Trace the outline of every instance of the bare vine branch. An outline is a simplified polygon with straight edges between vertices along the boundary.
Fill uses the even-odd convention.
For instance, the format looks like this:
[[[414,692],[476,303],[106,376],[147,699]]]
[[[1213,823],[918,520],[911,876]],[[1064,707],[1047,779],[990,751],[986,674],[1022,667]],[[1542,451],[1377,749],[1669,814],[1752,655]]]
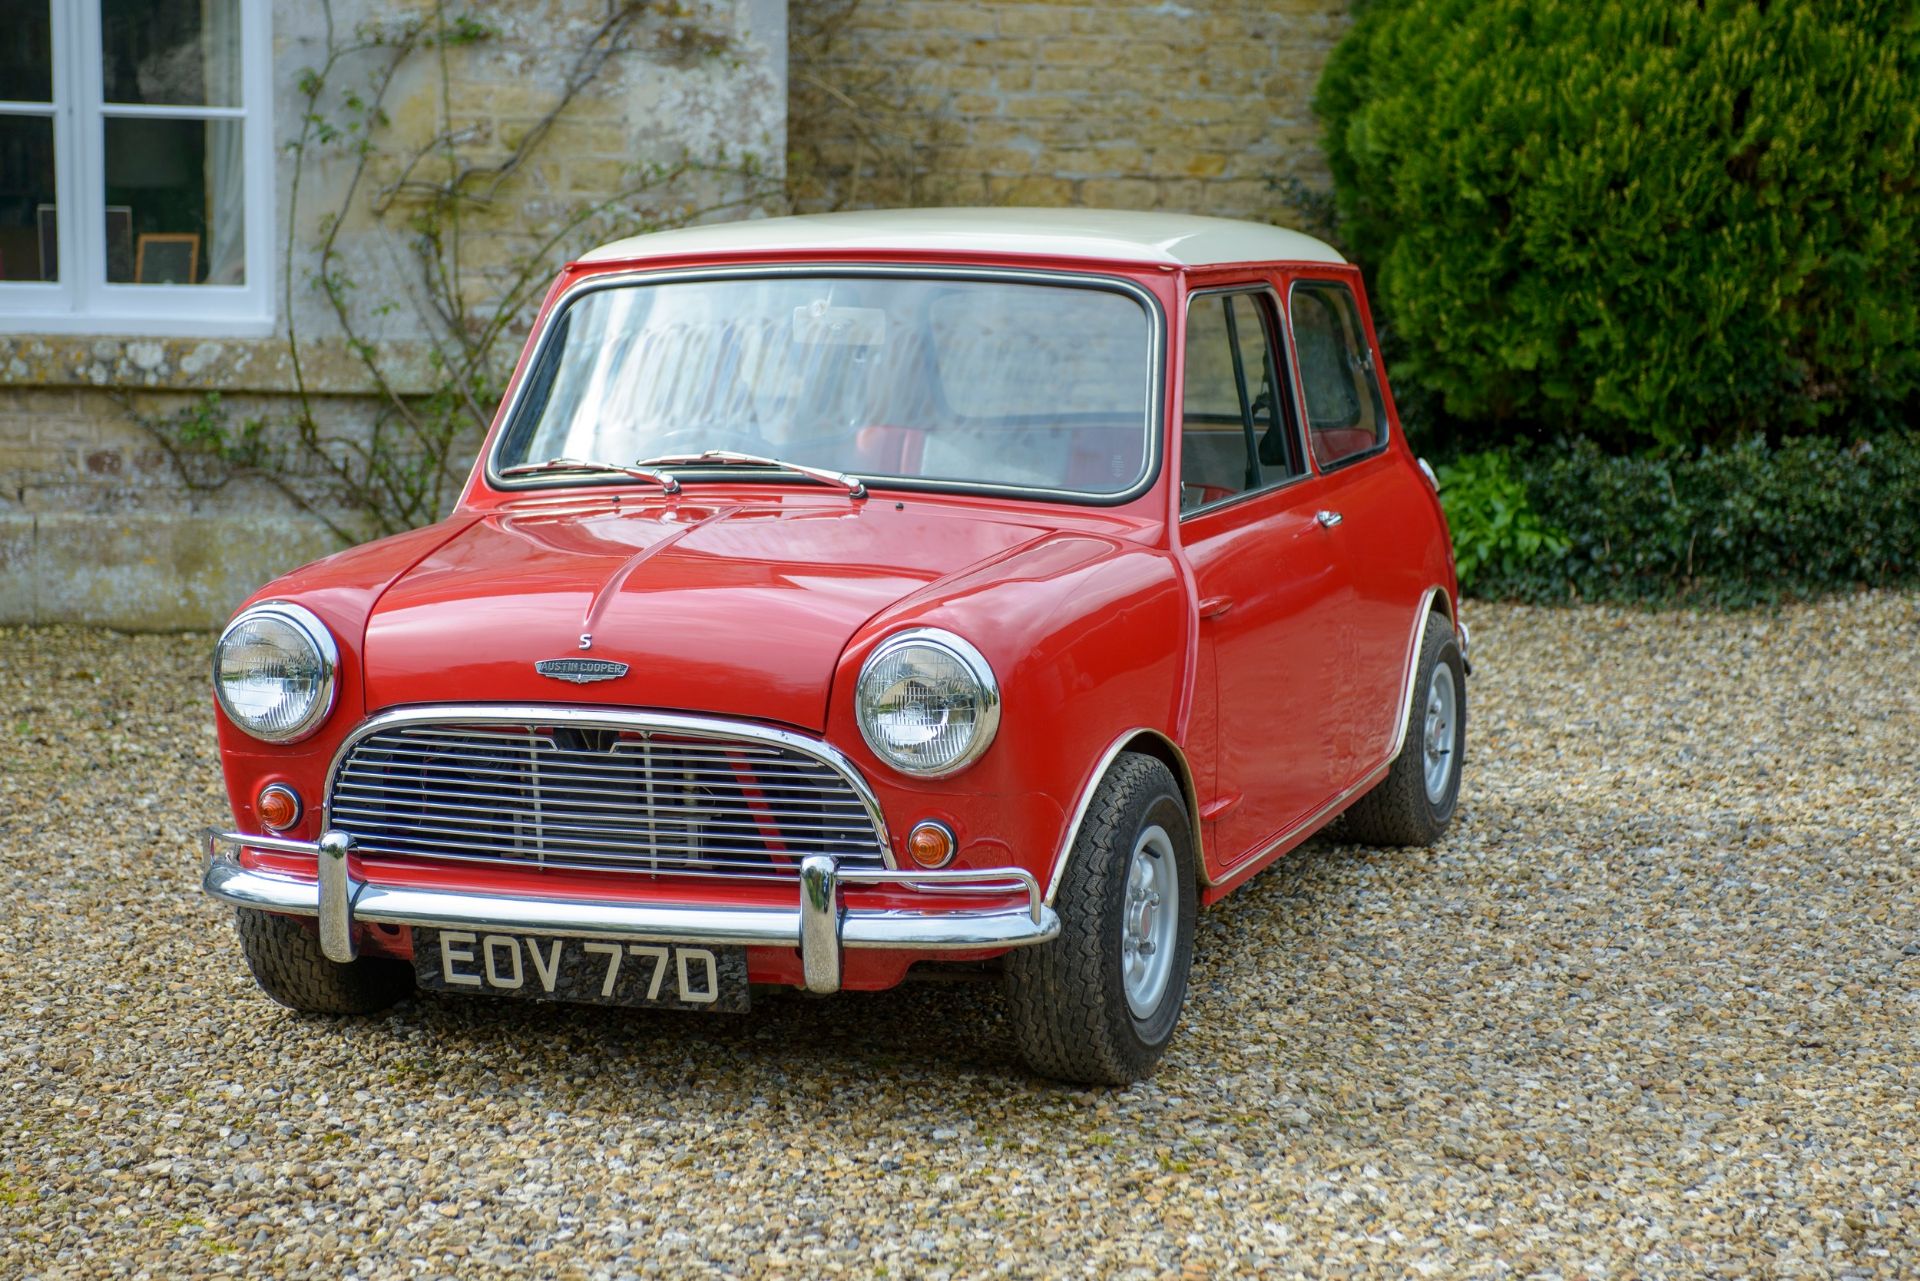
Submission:
[[[302,487],[317,477],[327,494],[375,534],[393,533],[438,518],[465,469],[465,443],[485,433],[501,394],[512,356],[506,340],[523,327],[567,245],[594,223],[627,233],[656,229],[780,198],[753,165],[692,158],[647,167],[619,192],[564,208],[508,265],[503,279],[481,282],[467,269],[466,215],[493,206],[616,57],[633,49],[637,22],[656,6],[684,18],[672,0],[621,0],[586,34],[549,106],[501,160],[479,161],[469,153],[491,140],[487,128],[453,118],[453,51],[494,38],[469,0],[436,0],[426,12],[395,22],[340,32],[331,0],[319,0],[325,44],[317,65],[298,80],[299,127],[286,149],[291,171],[281,262],[294,412],[271,433],[261,418],[235,426],[216,394],[172,417],[134,416],[160,443],[188,488],[214,489],[241,475],[265,480],[347,543],[353,532]],[[367,303],[340,248],[343,229],[370,219],[399,253],[429,367],[401,369],[396,349],[373,325],[387,305]],[[308,359],[313,340],[301,322],[300,289],[315,290],[375,400],[358,433],[324,427]],[[386,105],[400,71],[430,52],[438,78],[438,120],[426,141],[396,146]],[[348,162],[311,237],[303,234],[312,168],[339,158]],[[664,196],[683,201],[686,183],[720,183],[741,193],[665,216],[640,212]],[[682,49],[713,57],[727,50],[726,37],[676,30]],[[374,184],[375,165],[397,164],[393,177]],[[269,436],[289,442],[281,453],[268,445]]]

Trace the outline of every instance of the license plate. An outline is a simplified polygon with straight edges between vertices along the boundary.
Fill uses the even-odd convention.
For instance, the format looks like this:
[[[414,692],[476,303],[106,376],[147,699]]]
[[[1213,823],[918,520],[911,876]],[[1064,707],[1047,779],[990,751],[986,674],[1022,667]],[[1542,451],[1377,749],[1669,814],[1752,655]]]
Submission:
[[[608,1005],[713,1012],[744,1012],[750,1007],[745,948],[678,944],[635,944],[610,940],[521,935],[495,931],[413,930],[415,979],[420,987],[436,991]]]

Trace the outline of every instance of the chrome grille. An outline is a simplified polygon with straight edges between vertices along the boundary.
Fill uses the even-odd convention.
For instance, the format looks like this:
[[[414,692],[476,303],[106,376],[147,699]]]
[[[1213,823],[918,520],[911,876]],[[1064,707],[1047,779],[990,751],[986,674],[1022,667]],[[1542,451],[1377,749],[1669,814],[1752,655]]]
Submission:
[[[367,733],[351,745],[335,773],[329,804],[330,826],[352,836],[358,856],[496,863],[663,874],[795,881],[801,857],[827,852],[849,867],[884,867],[883,841],[861,791],[827,759],[778,740],[661,725],[573,722],[560,724],[405,723]]]

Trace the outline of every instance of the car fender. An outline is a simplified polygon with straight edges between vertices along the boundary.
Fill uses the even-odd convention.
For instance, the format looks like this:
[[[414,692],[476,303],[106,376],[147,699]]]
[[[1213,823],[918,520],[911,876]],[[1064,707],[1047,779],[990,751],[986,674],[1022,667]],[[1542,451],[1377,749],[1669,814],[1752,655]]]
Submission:
[[[857,762],[878,795],[898,844],[921,817],[947,822],[961,839],[957,866],[1017,863],[1042,879],[1052,874],[1063,839],[1093,775],[1114,746],[1144,731],[1172,747],[1183,741],[1194,626],[1190,595],[1169,552],[1125,537],[1058,532],[1034,541],[1015,554],[910,598],[870,621],[849,643],[835,674],[827,737]],[[940,779],[913,778],[889,766],[868,747],[858,727],[855,693],[861,667],[877,645],[899,631],[918,627],[945,629],[971,643],[989,660],[1001,691],[1001,721],[995,740],[980,759],[956,775]]]

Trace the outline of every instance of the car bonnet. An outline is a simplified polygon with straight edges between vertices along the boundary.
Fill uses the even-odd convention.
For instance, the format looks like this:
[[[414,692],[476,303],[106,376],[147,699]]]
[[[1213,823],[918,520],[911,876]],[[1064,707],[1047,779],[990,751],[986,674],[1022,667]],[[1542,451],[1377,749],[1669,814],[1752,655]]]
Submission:
[[[824,728],[834,663],[861,623],[902,597],[1046,533],[1040,526],[982,513],[810,494],[733,503],[633,496],[530,500],[490,512],[417,564],[384,594],[369,622],[364,654],[366,710],[435,702],[556,702],[649,708],[771,721],[814,730]]]

